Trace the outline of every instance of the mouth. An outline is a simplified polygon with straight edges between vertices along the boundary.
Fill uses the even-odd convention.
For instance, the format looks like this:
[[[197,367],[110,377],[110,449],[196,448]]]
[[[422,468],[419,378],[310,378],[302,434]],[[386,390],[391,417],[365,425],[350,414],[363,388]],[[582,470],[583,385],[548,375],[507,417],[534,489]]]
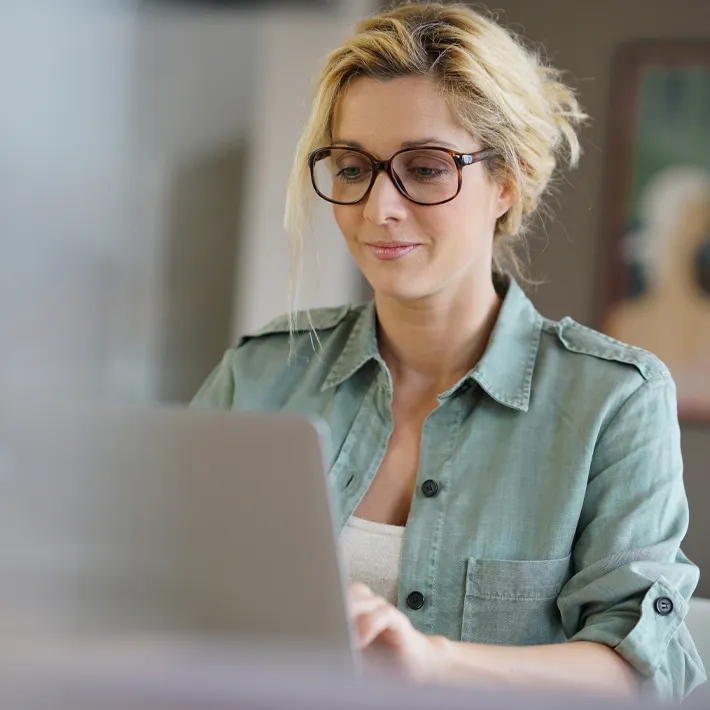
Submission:
[[[392,260],[401,258],[410,253],[420,246],[418,243],[396,242],[370,242],[365,244],[377,258],[384,260]]]

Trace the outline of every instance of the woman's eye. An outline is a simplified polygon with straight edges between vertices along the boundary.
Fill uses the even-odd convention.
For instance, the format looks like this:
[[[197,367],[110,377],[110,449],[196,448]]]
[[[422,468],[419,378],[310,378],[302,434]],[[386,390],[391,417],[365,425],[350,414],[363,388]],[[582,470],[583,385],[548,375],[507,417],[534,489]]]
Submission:
[[[425,179],[433,179],[442,177],[448,174],[450,170],[447,165],[435,164],[415,165],[410,166],[409,171],[414,178]]]
[[[367,171],[359,166],[344,166],[339,169],[336,175],[338,179],[345,181],[352,181],[361,179],[365,177]]]

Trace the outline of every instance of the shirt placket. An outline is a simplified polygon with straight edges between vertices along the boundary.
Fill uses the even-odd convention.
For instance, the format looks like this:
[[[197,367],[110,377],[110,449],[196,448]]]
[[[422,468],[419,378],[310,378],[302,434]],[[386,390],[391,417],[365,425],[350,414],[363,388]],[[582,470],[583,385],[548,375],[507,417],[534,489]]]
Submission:
[[[391,409],[391,388],[387,373],[382,368],[372,380],[339,454],[330,471],[329,478],[338,503],[339,518],[336,522],[336,529],[339,534],[356,509],[371,484],[384,457],[393,428]]]
[[[464,418],[469,408],[460,400],[470,386],[465,382],[457,392],[441,402],[440,406],[427,417],[423,427],[420,451],[420,463],[404,538],[399,571],[398,606],[409,618],[415,627],[425,633],[431,634],[435,632],[437,615],[441,603],[437,587],[437,571],[447,521],[446,514],[449,497],[454,493],[452,484],[454,477],[454,455]]]

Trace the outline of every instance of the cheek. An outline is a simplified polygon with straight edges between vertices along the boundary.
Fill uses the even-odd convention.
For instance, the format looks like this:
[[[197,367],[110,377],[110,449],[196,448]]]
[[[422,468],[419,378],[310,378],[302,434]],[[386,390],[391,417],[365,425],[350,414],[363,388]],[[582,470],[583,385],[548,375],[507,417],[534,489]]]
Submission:
[[[479,235],[490,230],[495,223],[494,195],[490,186],[482,181],[471,180],[468,185],[464,184],[464,189],[452,204],[452,222],[456,222],[458,229],[462,234],[474,234]]]
[[[451,258],[458,260],[486,248],[490,240],[488,234],[492,239],[492,229],[488,223],[486,206],[480,204],[480,200],[470,199],[463,192],[454,201],[438,207],[423,211],[417,215],[417,220],[423,232],[427,234],[435,247],[440,248],[442,257],[446,254]]]
[[[436,243],[445,243],[453,241],[460,241],[462,236],[470,230],[470,225],[468,221],[468,215],[470,211],[463,202],[458,202],[458,198],[450,203],[429,208],[423,207],[419,209],[415,217],[416,222],[420,230],[427,235]]]
[[[358,218],[357,219],[358,210],[352,207],[346,207],[334,205],[333,208],[333,214],[336,222],[341,232],[346,240],[349,240],[354,237]]]

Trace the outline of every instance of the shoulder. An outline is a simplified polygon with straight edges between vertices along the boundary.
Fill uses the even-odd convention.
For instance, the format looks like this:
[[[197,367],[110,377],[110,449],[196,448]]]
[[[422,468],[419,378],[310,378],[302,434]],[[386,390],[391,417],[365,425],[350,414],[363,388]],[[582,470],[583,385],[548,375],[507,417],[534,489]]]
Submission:
[[[321,308],[281,315],[260,328],[242,335],[232,347],[227,350],[220,364],[214,371],[196,397],[195,402],[250,409],[279,409],[295,389],[318,390],[316,384],[324,379],[336,353],[341,350],[365,306],[346,306],[332,308]]]
[[[363,306],[342,305],[337,307],[319,308],[283,314],[275,318],[260,328],[241,336],[235,346],[238,348],[251,341],[257,341],[256,346],[273,340],[290,339],[291,334],[296,339],[315,333],[320,335],[335,330],[340,326],[350,321],[360,313]]]
[[[257,330],[242,335],[232,349],[233,362],[247,378],[253,373],[269,373],[269,378],[279,378],[283,372],[289,381],[307,369],[325,371],[345,345],[355,325],[359,320],[366,305],[357,306],[348,305],[332,308],[320,308],[281,315]]]
[[[593,368],[609,371],[613,368],[622,371],[637,372],[645,382],[659,378],[670,378],[670,373],[666,365],[655,355],[641,348],[624,343],[591,328],[580,324],[568,316],[558,321],[543,320],[543,332],[549,335],[556,346],[561,347],[569,357],[570,363],[581,367],[588,365]]]
[[[607,443],[618,434],[621,457],[625,446],[631,446],[634,434],[643,428],[670,442],[677,428],[676,390],[670,371],[660,359],[646,350],[624,343],[566,317],[559,321],[544,320],[536,371],[537,402],[545,418],[553,411],[561,425],[566,425],[587,449],[596,451],[604,435]]]

